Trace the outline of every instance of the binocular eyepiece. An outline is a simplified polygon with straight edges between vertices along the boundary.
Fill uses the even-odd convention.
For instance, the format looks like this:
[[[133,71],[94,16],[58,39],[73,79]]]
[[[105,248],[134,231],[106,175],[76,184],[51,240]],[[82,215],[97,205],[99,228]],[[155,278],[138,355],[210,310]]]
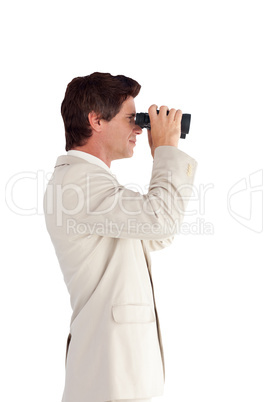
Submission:
[[[150,129],[151,127],[149,115],[148,113],[137,113],[136,116],[135,123],[143,129],[144,128]],[[191,114],[184,114],[182,115],[181,126],[181,138],[185,139],[187,134],[189,133],[191,117]],[[159,110],[157,110],[157,114],[159,114]],[[169,113],[169,111],[167,111],[167,116]]]

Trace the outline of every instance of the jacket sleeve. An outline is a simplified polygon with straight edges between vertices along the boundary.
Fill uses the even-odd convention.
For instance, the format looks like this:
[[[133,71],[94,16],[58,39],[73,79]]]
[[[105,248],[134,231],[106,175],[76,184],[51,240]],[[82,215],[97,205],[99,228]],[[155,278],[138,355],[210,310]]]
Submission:
[[[146,244],[147,250],[150,252],[154,251],[161,250],[171,245],[174,239],[174,235],[170,237],[165,239],[159,240],[144,240]]]
[[[178,233],[191,193],[197,163],[194,159],[175,147],[169,146],[159,146],[155,150],[152,173],[148,193],[144,195],[126,188],[118,183],[114,177],[103,169],[94,170],[87,168],[81,173],[81,165],[71,166],[63,177],[62,186],[60,194],[61,200],[57,203],[63,207],[57,209],[57,225],[65,225],[74,228],[79,227],[87,230],[88,235],[96,234],[102,236],[125,238],[133,238],[152,241],[157,240],[158,242],[148,243],[151,250],[162,248],[170,242],[169,238]]]

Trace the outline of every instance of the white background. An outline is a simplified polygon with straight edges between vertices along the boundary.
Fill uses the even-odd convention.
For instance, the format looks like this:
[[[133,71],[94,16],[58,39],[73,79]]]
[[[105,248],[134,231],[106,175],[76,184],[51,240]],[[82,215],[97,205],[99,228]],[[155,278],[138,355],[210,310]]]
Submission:
[[[42,192],[58,155],[65,153],[64,132],[60,112],[60,106],[67,84],[72,78],[98,71],[131,76],[143,86],[136,100],[137,111],[146,111],[152,103],[178,108],[192,114],[191,130],[186,140],[180,140],[179,148],[199,161],[195,183],[197,196],[188,204],[192,215],[184,218],[189,232],[177,236],[172,246],[152,254],[155,289],[165,349],[166,365],[165,395],[156,402],[222,402],[267,402],[268,398],[267,249],[267,186],[267,139],[268,135],[267,72],[267,6],[265,1],[190,1],[70,1],[11,1],[1,6],[1,185],[2,237],[0,297],[1,301],[1,338],[0,349],[1,381],[0,397],[1,401],[59,402],[63,391],[65,349],[71,313],[68,295],[52,244],[46,231],[42,209]],[[145,132],[139,137],[133,159],[112,162],[112,170],[122,184],[136,184],[144,193],[150,180],[152,161]]]

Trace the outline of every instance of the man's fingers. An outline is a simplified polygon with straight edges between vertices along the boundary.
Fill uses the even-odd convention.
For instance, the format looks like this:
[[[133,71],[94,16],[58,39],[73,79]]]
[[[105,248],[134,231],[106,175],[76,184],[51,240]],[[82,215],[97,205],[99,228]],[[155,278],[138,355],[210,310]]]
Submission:
[[[169,110],[168,106],[163,105],[163,106],[160,107],[159,112],[159,116],[165,116],[167,115],[167,111]]]
[[[177,110],[175,114],[175,116],[174,120],[179,124],[181,124],[182,115],[182,111],[181,110]]]
[[[169,115],[168,115],[171,120],[175,120],[176,109],[173,108],[169,110]]]
[[[163,105],[159,108],[159,112],[157,114],[157,110],[158,106],[154,104],[150,106],[148,110],[150,121],[154,121],[157,117],[161,119],[161,120],[167,118],[171,123],[171,121],[175,121],[175,123],[180,124],[181,122],[182,116],[182,112],[180,109],[176,110],[177,109],[173,108],[169,110],[168,106]],[[168,116],[167,114],[168,111]]]
[[[157,113],[156,111],[158,107],[156,104],[154,104],[150,106],[148,110],[149,115],[151,118],[151,115],[156,115]]]

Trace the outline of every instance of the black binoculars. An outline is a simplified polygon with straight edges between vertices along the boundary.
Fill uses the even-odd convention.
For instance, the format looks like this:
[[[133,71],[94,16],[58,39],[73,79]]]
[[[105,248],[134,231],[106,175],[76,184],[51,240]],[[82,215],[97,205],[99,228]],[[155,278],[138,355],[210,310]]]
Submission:
[[[149,114],[147,113],[137,113],[136,116],[135,123],[143,129],[144,128],[150,129],[151,128]],[[185,139],[187,134],[189,133],[191,117],[191,114],[184,114],[182,115],[181,126],[181,138]],[[159,110],[157,110],[157,114],[159,114]],[[169,111],[167,111],[167,116],[169,113]]]

